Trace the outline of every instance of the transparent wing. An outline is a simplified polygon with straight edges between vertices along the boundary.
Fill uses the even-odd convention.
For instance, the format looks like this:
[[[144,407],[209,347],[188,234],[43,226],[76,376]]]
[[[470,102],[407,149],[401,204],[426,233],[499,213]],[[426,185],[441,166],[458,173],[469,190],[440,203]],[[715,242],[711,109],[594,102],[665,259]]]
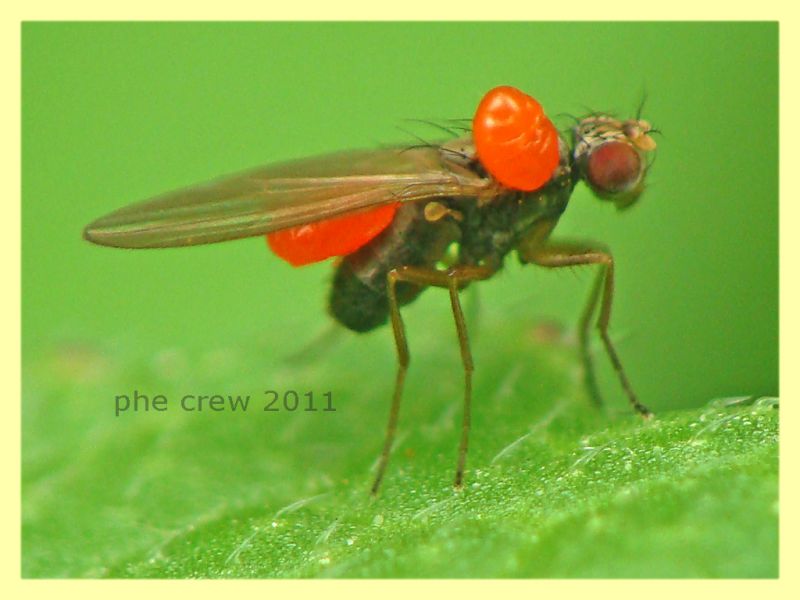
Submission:
[[[464,166],[468,158],[434,147],[408,149],[396,148],[366,151],[351,151],[263,167],[208,183],[176,191],[117,210],[89,224],[84,230],[84,238],[96,244],[126,248],[154,248],[205,244],[259,235],[393,202],[405,202],[434,197],[472,197],[491,193],[491,182]]]

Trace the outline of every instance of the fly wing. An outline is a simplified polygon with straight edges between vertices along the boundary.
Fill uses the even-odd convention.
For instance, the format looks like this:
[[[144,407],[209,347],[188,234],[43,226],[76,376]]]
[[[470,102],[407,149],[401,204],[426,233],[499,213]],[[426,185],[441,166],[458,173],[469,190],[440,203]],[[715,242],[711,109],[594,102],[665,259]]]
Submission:
[[[259,235],[393,202],[405,202],[436,197],[474,197],[491,190],[490,181],[464,166],[464,157],[452,155],[437,147],[406,149],[399,148],[367,151],[353,151],[263,167],[204,184],[176,191],[117,210],[89,224],[84,231],[84,238],[96,244],[126,248],[157,248],[205,244]]]

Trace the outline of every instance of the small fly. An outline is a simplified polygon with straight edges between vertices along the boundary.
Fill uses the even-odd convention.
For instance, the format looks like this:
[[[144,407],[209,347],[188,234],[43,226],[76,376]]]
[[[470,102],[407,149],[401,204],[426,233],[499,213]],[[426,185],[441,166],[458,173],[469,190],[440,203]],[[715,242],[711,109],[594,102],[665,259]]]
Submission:
[[[560,134],[535,99],[510,85],[490,90],[481,101],[466,135],[440,144],[346,152],[263,167],[121,208],[87,225],[82,236],[95,244],[124,248],[160,248],[204,244],[264,235],[273,252],[296,267],[337,257],[328,308],[335,321],[356,332],[368,332],[390,321],[399,361],[385,439],[371,491],[377,493],[386,469],[395,435],[406,372],[410,356],[400,308],[414,300],[428,286],[448,289],[465,375],[463,419],[454,485],[462,488],[469,437],[473,362],[459,292],[473,282],[488,279],[500,270],[506,256],[514,250],[522,263],[551,268],[597,265],[598,273],[580,322],[580,346],[586,384],[596,405],[602,403],[589,350],[589,330],[599,304],[597,327],[606,350],[633,409],[645,418],[652,414],[635,396],[608,332],[614,289],[614,260],[608,249],[594,244],[552,241],[550,237],[578,181],[584,181],[599,199],[610,201],[619,209],[629,208],[643,193],[649,154],[656,149],[650,124],[638,117],[624,121],[603,113],[594,113],[576,121],[569,141]]]

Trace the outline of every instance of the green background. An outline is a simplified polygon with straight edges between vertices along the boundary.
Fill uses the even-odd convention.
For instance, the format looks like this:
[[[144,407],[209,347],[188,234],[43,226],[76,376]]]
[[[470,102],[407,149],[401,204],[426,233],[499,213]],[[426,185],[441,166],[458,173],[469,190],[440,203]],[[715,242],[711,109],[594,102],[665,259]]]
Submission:
[[[512,84],[535,96],[562,129],[572,115],[600,109],[632,116],[646,91],[645,117],[663,132],[644,197],[636,208],[620,214],[579,185],[556,233],[604,241],[616,255],[619,276],[611,332],[641,400],[659,414],[695,409],[720,396],[778,394],[778,29],[776,24],[589,23],[396,24],[27,24],[23,25],[23,256],[23,574],[29,576],[217,576],[322,575],[421,576],[774,576],[775,558],[713,573],[689,562],[659,569],[664,552],[631,571],[601,561],[585,568],[564,562],[533,571],[520,567],[448,567],[429,554],[407,559],[406,566],[334,570],[323,560],[310,570],[278,543],[276,551],[288,557],[266,569],[214,569],[215,544],[232,533],[229,510],[244,511],[235,521],[271,516],[300,497],[360,498],[381,440],[396,360],[389,330],[322,343],[301,367],[283,359],[309,346],[330,324],[324,308],[331,265],[293,269],[270,254],[261,238],[205,247],[136,252],[94,247],[80,239],[83,224],[126,203],[258,164],[343,149],[415,142],[401,127],[429,137],[436,134],[404,120],[470,117],[483,92],[498,84]],[[577,387],[571,331],[592,280],[590,270],[550,272],[509,262],[508,269],[468,297],[476,360],[476,415],[470,469],[487,468],[492,456],[541,420],[565,393],[570,404],[554,447],[569,455],[583,435],[602,429]],[[383,502],[398,501],[382,515],[403,515],[415,471],[445,496],[454,454],[462,377],[446,295],[432,290],[405,311],[413,359],[399,450],[407,453],[391,463]],[[115,394],[258,393],[265,389],[336,390],[338,413],[193,417],[175,412],[113,417]],[[612,426],[638,431],[604,356],[598,351]],[[208,556],[163,549],[207,521],[215,533],[193,544],[210,548]],[[482,538],[460,529],[460,552],[484,564],[469,543]],[[521,387],[509,393],[516,402],[497,402],[509,372]],[[756,531],[774,551],[774,514]],[[547,334],[538,319],[562,323],[568,333]],[[773,498],[775,469],[769,470],[765,498]],[[397,552],[420,547],[417,540],[405,538]],[[375,506],[364,505],[362,516],[373,524]],[[147,570],[152,556],[170,566]],[[411,531],[400,517],[397,536]],[[641,555],[635,544],[620,551]],[[458,514],[475,515],[465,503]]]

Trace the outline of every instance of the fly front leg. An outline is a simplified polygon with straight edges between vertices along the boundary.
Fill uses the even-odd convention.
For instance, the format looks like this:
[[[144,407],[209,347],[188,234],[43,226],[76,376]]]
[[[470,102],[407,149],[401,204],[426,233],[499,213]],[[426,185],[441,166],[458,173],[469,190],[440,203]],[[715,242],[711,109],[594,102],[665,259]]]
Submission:
[[[608,250],[585,244],[547,242],[536,245],[524,246],[519,249],[521,260],[549,268],[556,268],[586,265],[599,265],[599,269],[579,326],[579,338],[586,384],[595,403],[601,405],[601,399],[589,347],[589,333],[592,317],[600,300],[600,310],[597,322],[597,326],[606,350],[622,385],[634,410],[645,418],[651,416],[651,411],[638,401],[608,333],[614,290],[614,259]]]
[[[465,376],[464,411],[462,421],[462,430],[454,486],[459,489],[462,485],[465,462],[468,446],[468,437],[471,419],[471,398],[473,365],[465,321],[458,293],[461,286],[466,283],[489,278],[495,272],[488,267],[476,266],[468,266],[456,267],[443,271],[428,268],[409,266],[402,266],[388,272],[388,296],[391,322],[398,354],[398,366],[395,386],[383,450],[378,465],[377,472],[371,491],[373,495],[377,493],[387,466],[395,435],[405,377],[410,358],[403,321],[400,313],[396,290],[397,282],[407,282],[415,285],[448,288],[458,336]]]

